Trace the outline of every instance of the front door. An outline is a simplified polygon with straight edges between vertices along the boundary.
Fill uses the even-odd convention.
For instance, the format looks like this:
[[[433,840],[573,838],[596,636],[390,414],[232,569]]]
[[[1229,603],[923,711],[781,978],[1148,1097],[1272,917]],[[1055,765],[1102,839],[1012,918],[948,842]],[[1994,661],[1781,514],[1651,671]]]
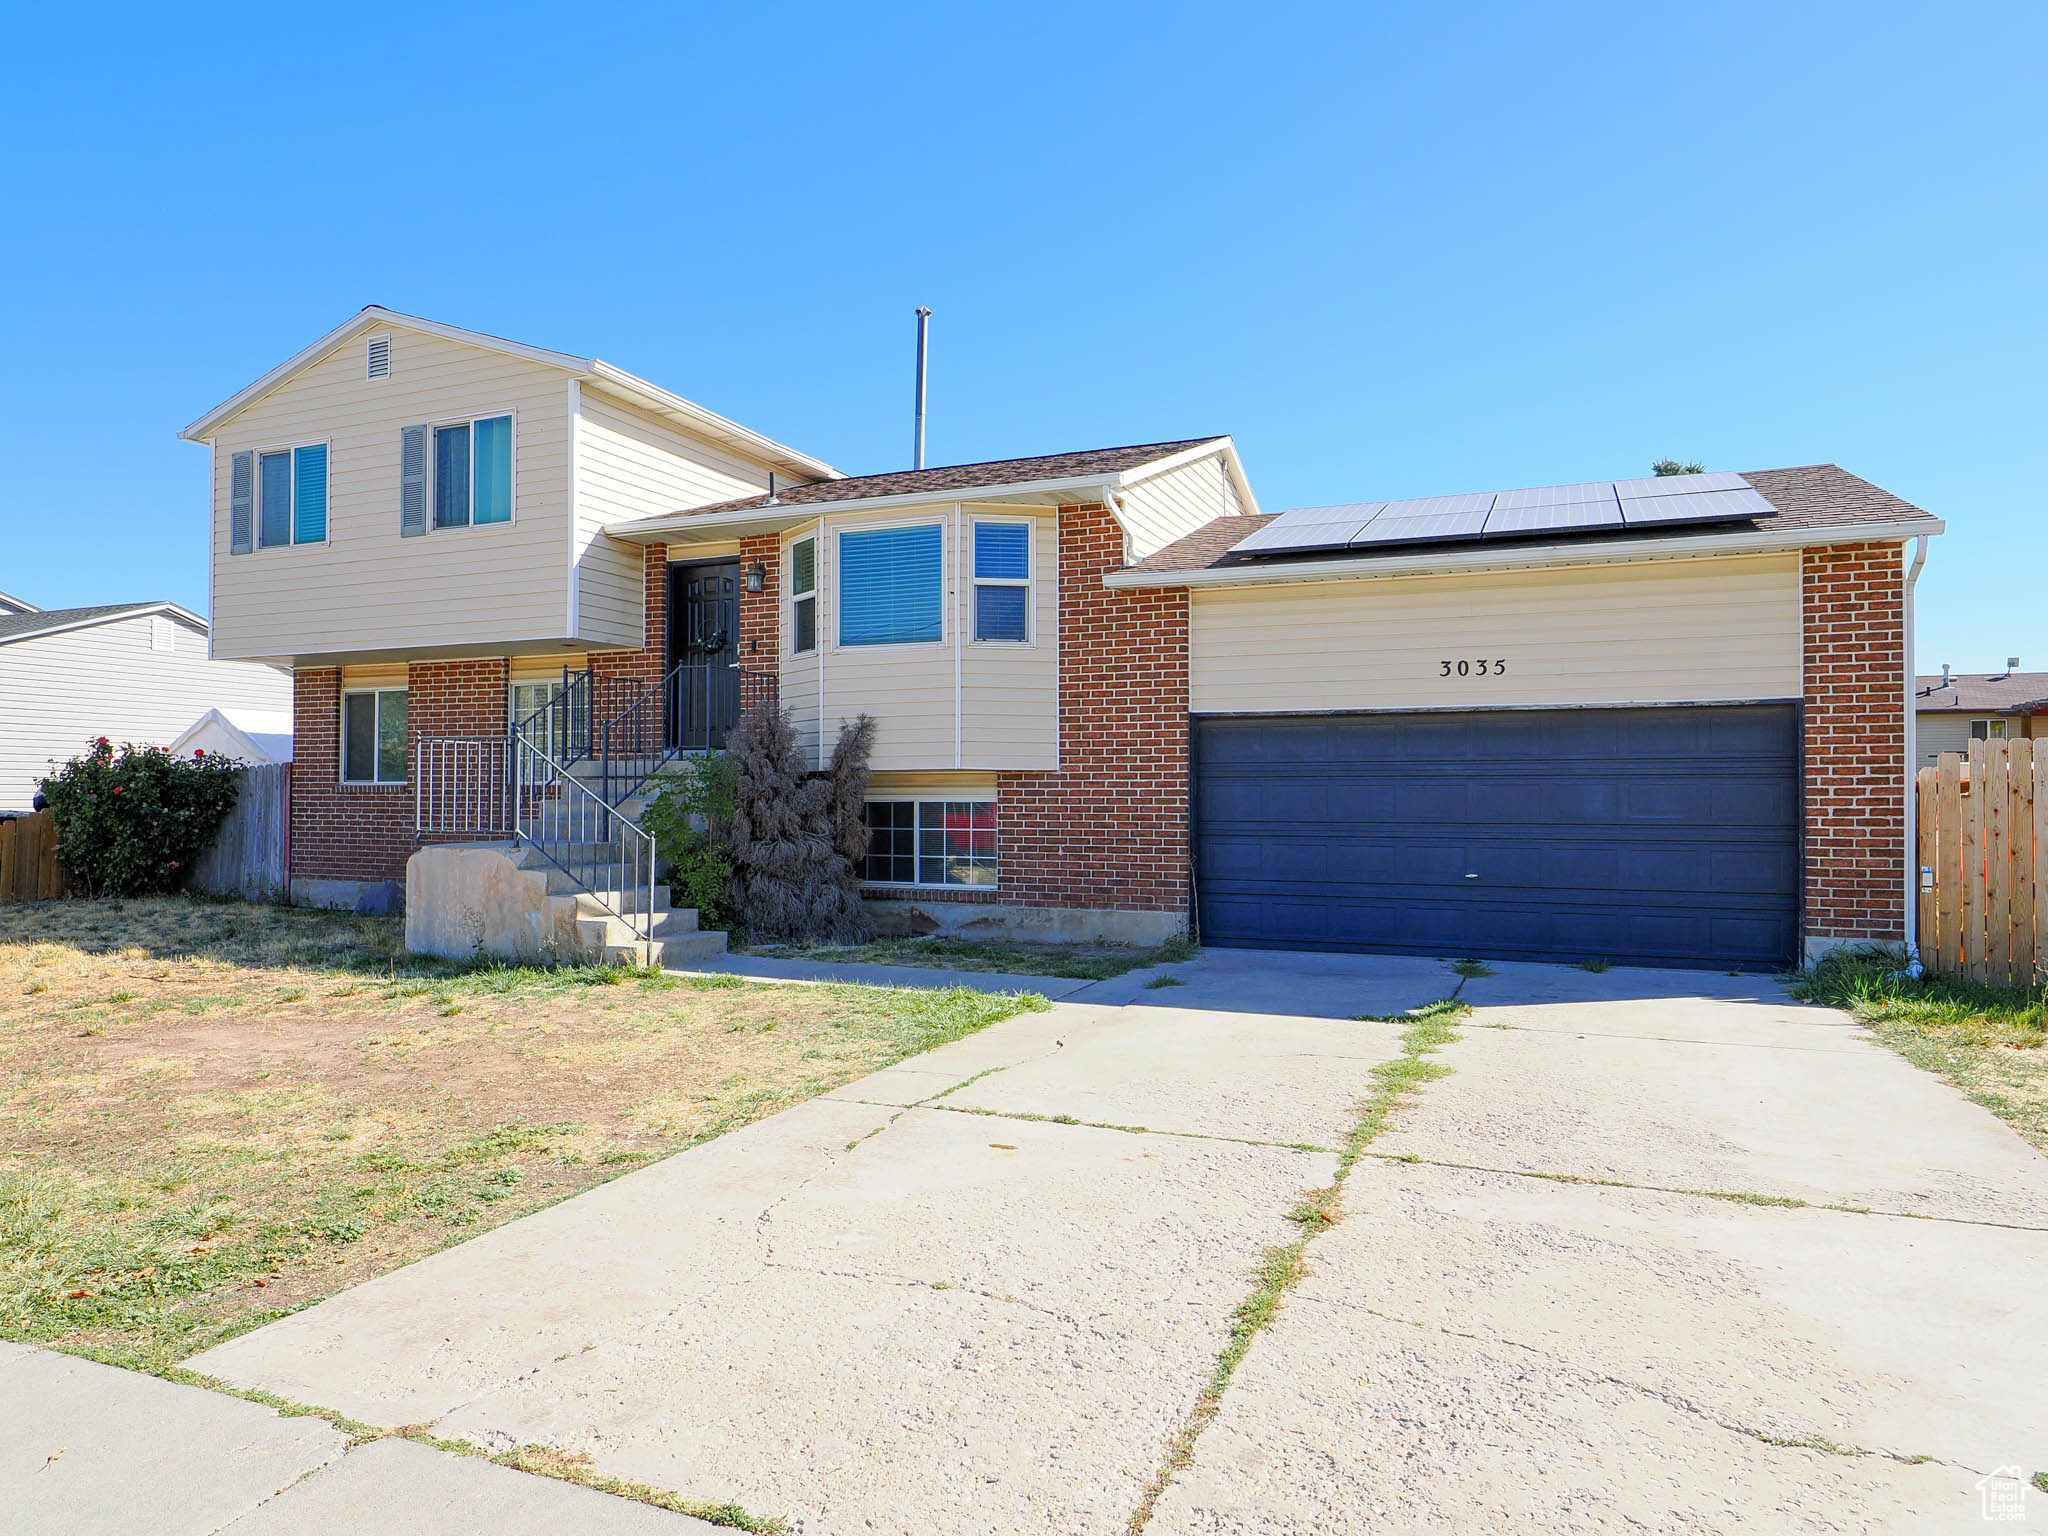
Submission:
[[[671,564],[669,574],[669,662],[675,674],[674,693],[667,708],[673,745],[683,750],[720,749],[739,712],[738,644],[740,571],[739,562]]]

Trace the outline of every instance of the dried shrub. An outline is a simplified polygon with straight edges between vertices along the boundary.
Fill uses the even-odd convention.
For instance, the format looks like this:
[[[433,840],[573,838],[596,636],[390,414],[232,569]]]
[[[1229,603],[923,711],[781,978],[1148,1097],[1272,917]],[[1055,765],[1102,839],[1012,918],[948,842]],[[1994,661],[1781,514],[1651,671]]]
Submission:
[[[710,836],[733,867],[727,900],[752,939],[860,943],[871,935],[860,899],[857,857],[866,854],[866,834],[862,811],[874,725],[866,716],[843,727],[832,770],[816,775],[803,764],[790,715],[778,707],[758,706],[743,713],[728,738],[726,751],[735,775],[730,815],[711,818]]]

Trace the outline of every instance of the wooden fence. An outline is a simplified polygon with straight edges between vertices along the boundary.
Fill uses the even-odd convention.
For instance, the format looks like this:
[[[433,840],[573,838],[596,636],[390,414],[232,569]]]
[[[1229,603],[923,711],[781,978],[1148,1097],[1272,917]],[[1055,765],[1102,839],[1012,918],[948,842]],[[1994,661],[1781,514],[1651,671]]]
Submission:
[[[1920,884],[1918,923],[1921,962],[1933,971],[1995,986],[2048,985],[2048,751],[2032,739],[1972,743],[1967,760],[1951,752],[1917,774]]]
[[[289,803],[290,763],[250,766],[239,771],[237,801],[208,852],[195,863],[190,883],[194,890],[259,902],[283,902],[286,898],[286,856]]]
[[[0,823],[0,904],[57,899],[65,895],[65,880],[57,855],[58,842],[54,814],[47,810]]]
[[[286,865],[290,764],[250,766],[240,772],[237,801],[211,848],[194,865],[190,885],[194,890],[256,901],[285,901],[288,877]],[[57,899],[68,893],[57,852],[58,840],[53,811],[46,811],[0,823],[0,904]]]

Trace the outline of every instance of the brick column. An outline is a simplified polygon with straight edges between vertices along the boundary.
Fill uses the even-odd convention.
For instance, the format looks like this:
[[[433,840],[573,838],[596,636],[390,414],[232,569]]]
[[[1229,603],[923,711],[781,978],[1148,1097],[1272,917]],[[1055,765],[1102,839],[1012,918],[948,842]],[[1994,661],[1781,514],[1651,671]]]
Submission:
[[[739,635],[739,664],[746,672],[777,672],[779,668],[780,617],[779,600],[785,579],[779,533],[751,535],[741,541],[741,581]],[[746,591],[746,574],[758,562],[765,570],[764,590],[759,595]]]
[[[1894,542],[1808,548],[1802,558],[1804,687],[1805,937],[1809,954],[1843,942],[1904,940],[1904,599],[1902,549]]]
[[[999,887],[1002,901],[1021,905],[1186,912],[1189,877],[1188,764],[1188,597],[1179,589],[1109,590],[1100,578],[1123,565],[1124,534],[1105,507],[1061,507],[1059,514],[1059,586],[1060,770],[1049,773],[1004,773],[998,776]]]

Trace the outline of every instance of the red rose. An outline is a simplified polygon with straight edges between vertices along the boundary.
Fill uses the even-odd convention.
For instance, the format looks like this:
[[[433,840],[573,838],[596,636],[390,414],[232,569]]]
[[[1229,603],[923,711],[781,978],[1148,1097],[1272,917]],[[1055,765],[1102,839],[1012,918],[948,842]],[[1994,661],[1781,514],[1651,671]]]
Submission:
[[[121,786],[113,786],[112,792],[115,796],[122,792]]]
[[[195,749],[194,754],[195,758],[203,758],[205,754],[203,749]]]

